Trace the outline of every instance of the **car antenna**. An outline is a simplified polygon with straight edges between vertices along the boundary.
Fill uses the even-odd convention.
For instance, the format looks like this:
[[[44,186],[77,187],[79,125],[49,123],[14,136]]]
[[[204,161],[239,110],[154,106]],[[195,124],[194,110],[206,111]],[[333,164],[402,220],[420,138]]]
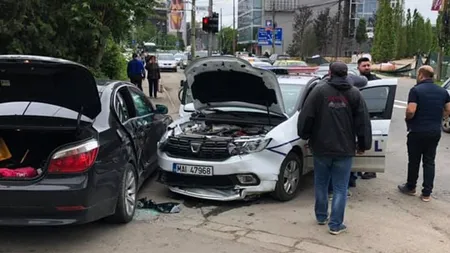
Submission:
[[[77,117],[76,132],[78,134],[80,130],[81,117],[83,112],[83,108],[84,109],[82,105],[78,113]]]

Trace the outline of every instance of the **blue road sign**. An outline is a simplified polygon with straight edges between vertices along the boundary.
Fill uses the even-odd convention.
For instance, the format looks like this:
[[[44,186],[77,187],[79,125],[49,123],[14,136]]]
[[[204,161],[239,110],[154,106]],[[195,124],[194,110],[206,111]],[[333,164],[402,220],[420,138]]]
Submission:
[[[266,20],[265,22],[265,26],[268,27],[272,27],[273,25],[272,20]]]
[[[259,28],[258,33],[258,45],[261,46],[271,46],[274,38],[275,40],[275,44],[276,46],[280,46],[282,45],[283,37],[282,28],[276,28],[275,31],[275,36],[273,36],[273,34],[271,30],[267,30],[264,28]]]

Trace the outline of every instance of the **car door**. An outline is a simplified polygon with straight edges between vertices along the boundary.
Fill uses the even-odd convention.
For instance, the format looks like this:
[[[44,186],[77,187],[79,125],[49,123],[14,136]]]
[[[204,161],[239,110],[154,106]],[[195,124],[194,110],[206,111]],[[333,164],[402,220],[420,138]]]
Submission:
[[[356,155],[353,164],[352,172],[384,172],[385,168],[389,130],[392,117],[395,97],[398,80],[396,79],[382,79],[380,80],[370,81],[367,86],[360,88],[363,97],[366,103],[370,116],[372,128],[372,148],[361,155]]]
[[[131,85],[129,89],[136,111],[136,118],[135,131],[138,138],[138,146],[137,151],[139,160],[145,170],[149,170],[154,168],[157,161],[157,143],[165,131],[164,119],[165,115],[158,114],[150,100],[146,97],[142,91]]]

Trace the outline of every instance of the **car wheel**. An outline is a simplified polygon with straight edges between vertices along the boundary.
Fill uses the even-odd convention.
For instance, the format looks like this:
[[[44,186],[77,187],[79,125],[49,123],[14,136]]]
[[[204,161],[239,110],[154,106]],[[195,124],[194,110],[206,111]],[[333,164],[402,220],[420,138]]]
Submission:
[[[176,67],[173,71],[173,72],[177,72],[177,68]]]
[[[137,204],[137,192],[138,182],[136,174],[133,165],[127,164],[125,167],[122,179],[120,182],[118,199],[116,209],[114,214],[106,219],[109,223],[121,224],[130,222],[134,216]]]
[[[303,162],[301,158],[294,152],[290,152],[283,161],[281,165],[280,172],[278,176],[278,180],[275,189],[273,193],[274,198],[281,201],[288,201],[294,198],[298,192],[300,181],[303,175]]]
[[[443,117],[442,126],[442,130],[447,133],[450,133],[450,117]]]

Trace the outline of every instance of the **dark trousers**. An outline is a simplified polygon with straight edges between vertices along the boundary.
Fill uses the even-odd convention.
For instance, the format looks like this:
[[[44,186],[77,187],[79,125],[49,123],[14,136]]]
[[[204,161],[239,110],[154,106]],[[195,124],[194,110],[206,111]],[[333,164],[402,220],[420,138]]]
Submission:
[[[148,79],[149,87],[149,96],[151,97],[155,97],[155,98],[157,97],[159,81],[158,79]]]
[[[408,159],[408,164],[407,187],[411,190],[416,188],[419,172],[420,165],[421,159],[423,164],[423,185],[422,196],[429,196],[432,192],[435,174],[435,159],[437,147],[441,136],[441,132],[410,132],[407,137]]]
[[[134,75],[130,77],[130,82],[134,84],[141,90],[142,90],[142,75]]]

